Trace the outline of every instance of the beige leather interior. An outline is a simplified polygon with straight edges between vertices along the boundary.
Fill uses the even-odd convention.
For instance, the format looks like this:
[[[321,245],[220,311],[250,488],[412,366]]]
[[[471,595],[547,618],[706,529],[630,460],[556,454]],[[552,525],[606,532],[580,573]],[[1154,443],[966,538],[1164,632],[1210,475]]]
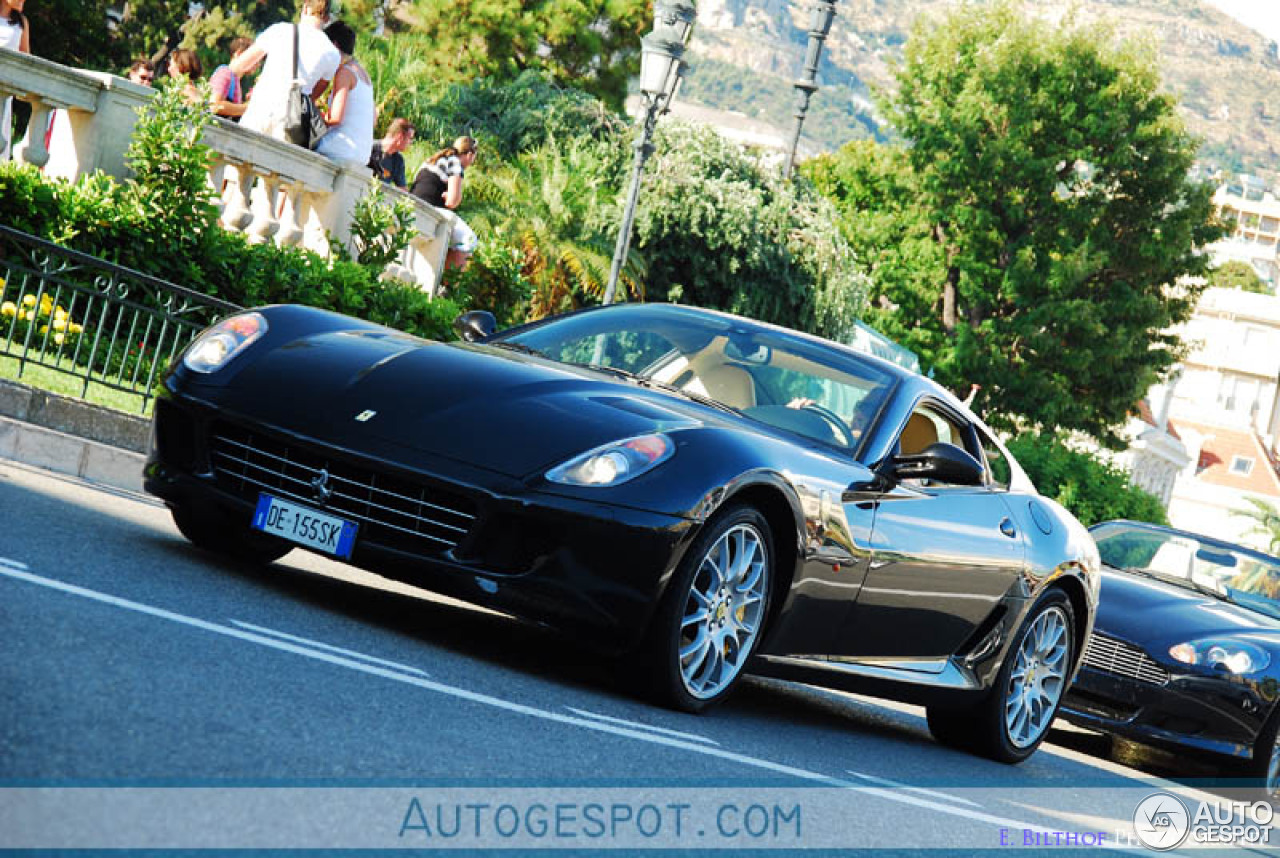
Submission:
[[[720,364],[699,369],[696,378],[684,385],[685,389],[707,396],[739,410],[756,406],[755,386],[750,374],[740,367],[729,364]]]
[[[929,417],[922,413],[917,412],[911,416],[900,438],[900,455],[914,455],[920,453],[930,445],[939,441],[935,425]]]

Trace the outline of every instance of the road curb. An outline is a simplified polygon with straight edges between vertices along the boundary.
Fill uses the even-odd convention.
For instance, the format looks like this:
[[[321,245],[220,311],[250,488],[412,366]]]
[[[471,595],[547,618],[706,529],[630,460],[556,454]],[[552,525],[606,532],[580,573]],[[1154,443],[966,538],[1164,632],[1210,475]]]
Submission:
[[[0,416],[0,458],[9,459],[27,465],[79,477],[85,480],[135,492],[143,491],[142,471],[146,458],[140,453]]]
[[[0,379],[0,458],[6,459],[130,491],[142,491],[142,474],[151,423],[147,418],[124,413],[27,386],[13,381]]]

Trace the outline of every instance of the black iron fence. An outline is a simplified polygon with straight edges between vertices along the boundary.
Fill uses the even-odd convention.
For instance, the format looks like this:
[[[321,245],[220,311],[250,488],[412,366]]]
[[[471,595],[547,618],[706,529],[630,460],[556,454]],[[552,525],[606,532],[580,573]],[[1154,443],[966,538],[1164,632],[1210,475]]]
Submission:
[[[74,379],[83,399],[94,385],[140,396],[142,412],[149,410],[154,392],[166,368],[202,329],[241,307],[0,225],[0,358],[15,359],[17,378],[33,364]]]

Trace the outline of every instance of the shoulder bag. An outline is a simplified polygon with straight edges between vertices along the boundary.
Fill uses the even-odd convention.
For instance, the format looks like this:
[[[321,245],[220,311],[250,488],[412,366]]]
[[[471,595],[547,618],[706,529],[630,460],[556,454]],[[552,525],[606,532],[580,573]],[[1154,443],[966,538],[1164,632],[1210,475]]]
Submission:
[[[293,30],[292,58],[293,76],[289,90],[284,123],[284,133],[286,141],[314,150],[329,129],[320,110],[316,106],[310,94],[303,91],[298,69],[299,36],[298,25],[294,23]]]

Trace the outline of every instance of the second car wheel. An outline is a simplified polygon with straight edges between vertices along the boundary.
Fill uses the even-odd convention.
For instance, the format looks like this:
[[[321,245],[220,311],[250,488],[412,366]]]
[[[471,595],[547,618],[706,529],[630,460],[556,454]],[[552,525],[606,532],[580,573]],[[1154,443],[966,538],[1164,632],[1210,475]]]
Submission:
[[[1074,615],[1070,601],[1063,591],[1052,589],[1040,596],[1019,627],[990,692],[980,702],[964,707],[930,707],[927,714],[930,731],[944,744],[960,747],[1004,763],[1018,763],[1031,755],[1047,735],[1065,692],[1076,650]]]
[[[278,538],[255,531],[246,524],[238,521],[219,507],[196,507],[179,504],[170,504],[170,510],[175,523],[181,533],[191,542],[202,549],[248,563],[259,564],[268,564],[282,557],[292,549],[292,545]]]
[[[762,633],[773,585],[773,552],[769,528],[761,513],[750,507],[736,505],[718,514],[694,541],[674,575],[653,620],[641,653],[657,694],[664,702],[686,711],[697,712],[724,699],[737,682]]]

